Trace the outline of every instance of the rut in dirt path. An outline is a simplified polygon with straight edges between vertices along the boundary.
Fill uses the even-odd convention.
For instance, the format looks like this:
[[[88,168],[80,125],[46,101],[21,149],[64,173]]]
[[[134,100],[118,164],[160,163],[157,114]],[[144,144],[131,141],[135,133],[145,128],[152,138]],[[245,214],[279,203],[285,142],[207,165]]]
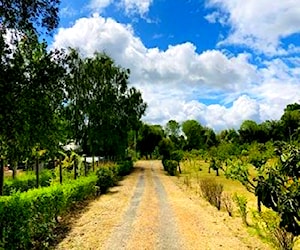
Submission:
[[[182,243],[177,229],[177,225],[174,219],[175,217],[172,209],[169,204],[168,196],[164,187],[161,181],[151,163],[151,172],[152,172],[155,185],[156,195],[158,196],[160,213],[159,219],[160,219],[159,237],[160,239],[160,246],[157,247],[160,249],[172,249],[177,250],[182,249]]]
[[[144,168],[141,168],[141,173],[135,189],[135,191],[131,199],[130,204],[126,212],[123,217],[121,224],[117,226],[111,235],[106,244],[105,249],[123,249],[126,247],[128,238],[129,238],[131,233],[132,225],[136,217],[136,215],[137,209],[141,201],[142,196],[144,191],[145,184],[144,175]]]

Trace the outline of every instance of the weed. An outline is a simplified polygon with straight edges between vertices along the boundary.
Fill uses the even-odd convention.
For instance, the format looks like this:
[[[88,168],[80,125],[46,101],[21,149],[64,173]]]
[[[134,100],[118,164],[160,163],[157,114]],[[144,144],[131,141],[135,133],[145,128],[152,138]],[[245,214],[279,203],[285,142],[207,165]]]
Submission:
[[[248,226],[247,217],[247,202],[248,202],[246,197],[242,195],[235,194],[234,196],[234,200],[237,206],[238,206],[238,210],[242,218],[244,224]]]
[[[225,208],[228,213],[229,216],[232,216],[233,212],[233,205],[231,195],[227,193],[223,193],[222,198],[222,203],[223,203]]]
[[[219,210],[221,209],[221,198],[223,190],[223,185],[218,183],[211,179],[204,179],[200,181],[200,187],[202,194],[205,199]]]

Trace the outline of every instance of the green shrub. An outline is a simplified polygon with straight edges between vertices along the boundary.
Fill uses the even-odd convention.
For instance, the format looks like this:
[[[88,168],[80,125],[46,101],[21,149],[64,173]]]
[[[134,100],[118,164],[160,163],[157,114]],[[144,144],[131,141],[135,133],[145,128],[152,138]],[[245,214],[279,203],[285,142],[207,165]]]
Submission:
[[[130,174],[133,169],[133,162],[130,160],[125,160],[127,161],[123,161],[119,163],[118,164],[116,167],[118,170],[118,175],[121,176],[125,176],[129,174]]]
[[[164,170],[168,172],[171,176],[175,176],[177,174],[177,170],[178,162],[173,160],[164,160],[162,161],[164,169]]]
[[[199,184],[202,194],[204,198],[205,199],[219,210],[221,209],[221,201],[223,189],[223,185],[216,182],[215,180],[211,179],[202,179]]]
[[[110,187],[114,186],[116,179],[117,176],[116,175],[112,170],[111,168],[107,167],[102,167],[98,169],[96,173],[97,177],[97,182],[96,184],[99,188],[101,193],[106,193],[109,187]]]

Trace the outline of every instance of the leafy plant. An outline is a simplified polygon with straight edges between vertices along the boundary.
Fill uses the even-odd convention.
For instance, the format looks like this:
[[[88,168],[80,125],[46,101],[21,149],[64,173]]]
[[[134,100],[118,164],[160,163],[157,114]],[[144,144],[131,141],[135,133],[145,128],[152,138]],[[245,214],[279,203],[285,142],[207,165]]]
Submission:
[[[178,162],[173,160],[163,160],[163,162],[164,170],[168,172],[171,176],[175,176],[177,173]]]
[[[280,227],[280,218],[277,213],[271,210],[267,210],[260,213],[253,211],[253,221],[255,222],[255,226],[259,233],[265,237],[277,248],[281,250],[292,250],[295,242],[295,236],[291,233],[287,232],[285,228]]]
[[[240,214],[244,224],[247,225],[248,225],[247,218],[247,212],[248,214],[247,207],[247,198],[245,196],[236,194],[234,196],[234,200],[238,208],[238,210]]]

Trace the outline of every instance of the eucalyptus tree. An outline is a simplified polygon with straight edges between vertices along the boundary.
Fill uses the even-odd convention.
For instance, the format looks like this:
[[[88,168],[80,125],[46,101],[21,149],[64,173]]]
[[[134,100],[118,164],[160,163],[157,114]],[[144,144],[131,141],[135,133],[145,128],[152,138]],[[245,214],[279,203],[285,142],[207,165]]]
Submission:
[[[0,9],[0,18],[1,28],[20,31],[24,33],[29,31],[30,32],[39,33],[43,32],[50,33],[58,26],[59,22],[59,16],[58,16],[60,0],[1,0]]]
[[[37,38],[32,36],[30,40],[25,37],[16,44],[15,50],[11,57],[6,73],[2,79],[5,87],[8,87],[1,104],[6,106],[2,113],[1,122],[1,133],[8,148],[8,157],[15,167],[15,162],[22,160],[31,154],[31,149],[35,147],[39,150],[46,149],[52,151],[57,148],[60,141],[61,135],[58,124],[60,119],[59,115],[62,108],[64,97],[64,86],[60,79],[64,76],[65,71],[62,65],[58,62],[60,57],[59,53],[54,51],[48,52],[45,43],[39,43]]]
[[[145,111],[146,106],[139,91],[133,87],[129,87],[129,82],[128,82],[130,71],[116,65],[112,59],[105,54],[97,53],[92,57],[88,58],[82,58],[76,50],[71,50],[66,61],[68,74],[65,80],[66,88],[66,111],[69,122],[69,126],[74,132],[72,136],[77,143],[81,144],[86,152],[94,155],[99,154],[106,156],[124,156],[125,149],[127,148],[127,136],[130,130],[135,128]]]

